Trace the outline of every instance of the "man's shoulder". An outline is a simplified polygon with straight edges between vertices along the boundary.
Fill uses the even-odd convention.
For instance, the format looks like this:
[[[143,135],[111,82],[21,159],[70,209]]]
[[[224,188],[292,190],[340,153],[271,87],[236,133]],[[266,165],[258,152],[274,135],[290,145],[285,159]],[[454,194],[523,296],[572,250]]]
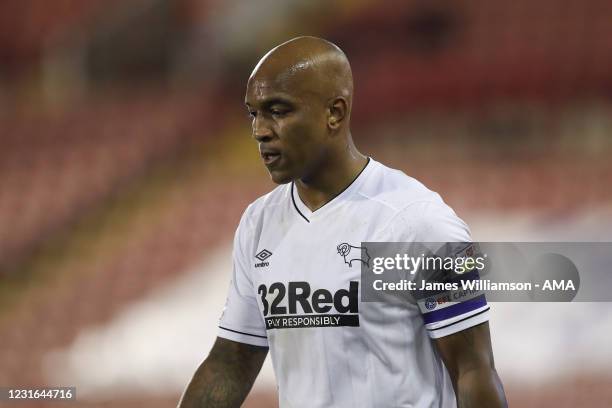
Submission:
[[[360,193],[369,199],[377,202],[395,212],[401,211],[418,203],[432,203],[438,205],[444,205],[443,200],[437,192],[431,190],[418,180],[397,169],[392,168],[375,161],[376,168],[374,174],[362,187]]]
[[[364,187],[364,196],[370,190],[371,198],[387,206],[393,210],[387,226],[398,230],[397,240],[432,242],[468,241],[470,233],[468,227],[444,201],[438,193],[429,189],[421,182],[401,171],[381,165],[380,171],[377,177],[373,177],[370,181],[370,186]]]

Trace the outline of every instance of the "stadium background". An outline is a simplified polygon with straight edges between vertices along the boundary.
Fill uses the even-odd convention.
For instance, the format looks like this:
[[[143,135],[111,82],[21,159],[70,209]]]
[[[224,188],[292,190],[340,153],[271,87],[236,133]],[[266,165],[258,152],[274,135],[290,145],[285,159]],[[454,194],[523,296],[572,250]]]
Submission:
[[[0,386],[76,385],[79,407],[174,407],[185,384],[212,344],[230,273],[230,241],[245,205],[273,187],[258,157],[243,103],[244,86],[251,69],[267,49],[298,34],[319,35],[339,43],[352,62],[356,86],[352,132],[362,152],[416,177],[441,194],[470,225],[477,241],[612,240],[612,3],[606,0],[426,1],[328,1],[115,0],[3,0],[0,9]],[[512,407],[605,407],[612,401],[611,305],[601,304],[495,304],[492,325],[496,362]],[[274,407],[276,403],[273,378],[268,362],[245,407]]]

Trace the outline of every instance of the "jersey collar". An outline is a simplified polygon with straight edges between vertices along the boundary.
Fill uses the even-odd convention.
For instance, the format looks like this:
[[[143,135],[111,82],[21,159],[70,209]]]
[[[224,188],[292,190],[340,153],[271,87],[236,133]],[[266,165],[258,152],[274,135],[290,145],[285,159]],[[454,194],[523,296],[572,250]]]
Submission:
[[[293,207],[301,217],[308,223],[316,217],[319,217],[329,211],[346,201],[347,198],[356,191],[359,186],[373,167],[372,160],[369,156],[367,162],[364,167],[351,183],[343,190],[333,198],[322,206],[314,211],[312,211],[303,203],[293,181],[291,184],[291,198]]]

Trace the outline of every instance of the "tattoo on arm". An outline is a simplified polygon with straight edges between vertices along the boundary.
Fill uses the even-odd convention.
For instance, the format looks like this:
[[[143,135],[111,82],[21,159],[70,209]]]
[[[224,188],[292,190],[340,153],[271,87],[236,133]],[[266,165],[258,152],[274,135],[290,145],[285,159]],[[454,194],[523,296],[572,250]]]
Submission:
[[[218,338],[209,355],[196,371],[179,404],[179,408],[227,408],[240,407],[251,388],[267,354],[269,348],[249,345],[228,340]]]

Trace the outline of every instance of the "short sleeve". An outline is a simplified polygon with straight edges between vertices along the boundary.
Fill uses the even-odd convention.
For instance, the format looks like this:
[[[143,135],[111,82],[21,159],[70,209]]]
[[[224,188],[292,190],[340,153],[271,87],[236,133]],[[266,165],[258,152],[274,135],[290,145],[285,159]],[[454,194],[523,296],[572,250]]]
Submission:
[[[265,324],[260,312],[256,296],[256,292],[249,274],[247,258],[248,229],[245,223],[244,215],[234,237],[233,256],[233,272],[224,309],[220,319],[218,336],[226,339],[257,346],[268,346]]]
[[[423,318],[427,332],[431,338],[438,338],[447,336],[488,321],[490,308],[482,291],[468,291],[462,290],[461,280],[475,280],[479,278],[477,269],[464,274],[455,276],[449,281],[456,284],[457,290],[443,291],[435,291],[426,294],[417,301],[418,306]],[[451,208],[442,202],[426,202],[418,203],[405,211],[401,216],[403,222],[397,224],[406,226],[407,235],[403,239],[419,243],[436,243],[440,247],[433,249],[439,255],[457,257],[466,257],[473,249],[471,236],[468,226],[455,213]]]

